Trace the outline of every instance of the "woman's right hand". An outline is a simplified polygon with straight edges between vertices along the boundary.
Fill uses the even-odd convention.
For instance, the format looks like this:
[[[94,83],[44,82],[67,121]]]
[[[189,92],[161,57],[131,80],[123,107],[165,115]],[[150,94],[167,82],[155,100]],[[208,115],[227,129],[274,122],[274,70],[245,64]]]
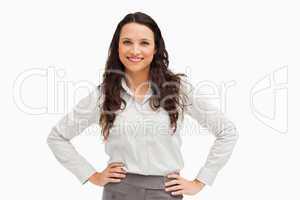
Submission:
[[[127,173],[122,167],[125,165],[122,163],[111,163],[101,172],[97,172],[90,176],[88,180],[92,183],[99,186],[103,186],[110,182],[120,182],[122,178],[125,178]]]

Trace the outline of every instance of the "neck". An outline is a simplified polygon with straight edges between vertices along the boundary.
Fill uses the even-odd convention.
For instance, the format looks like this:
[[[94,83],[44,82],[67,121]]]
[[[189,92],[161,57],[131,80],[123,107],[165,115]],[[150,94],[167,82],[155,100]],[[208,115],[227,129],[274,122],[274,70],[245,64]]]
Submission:
[[[128,86],[131,90],[138,93],[142,93],[146,92],[149,88],[149,83],[148,85],[149,77],[149,73],[135,73],[133,74],[129,72],[126,72],[126,77],[125,79]]]

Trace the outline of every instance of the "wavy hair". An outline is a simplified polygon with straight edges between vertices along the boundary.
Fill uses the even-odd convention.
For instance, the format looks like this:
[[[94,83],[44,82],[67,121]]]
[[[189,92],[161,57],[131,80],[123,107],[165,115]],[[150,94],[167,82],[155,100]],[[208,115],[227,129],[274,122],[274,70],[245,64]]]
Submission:
[[[130,23],[137,23],[146,26],[152,30],[154,34],[154,39],[156,52],[150,65],[149,78],[150,83],[153,94],[150,98],[149,103],[152,110],[157,110],[160,106],[167,111],[170,119],[170,125],[173,130],[173,134],[177,128],[177,122],[179,115],[178,108],[184,109],[184,96],[180,96],[180,88],[181,80],[180,76],[187,76],[182,73],[175,74],[168,69],[169,63],[169,58],[161,32],[157,24],[151,17],[144,13],[140,12],[134,12],[126,15],[118,24],[109,47],[108,56],[105,67],[105,70],[103,74],[103,81],[99,86],[100,91],[102,91],[104,98],[101,107],[99,123],[102,128],[102,135],[104,136],[104,140],[107,140],[110,128],[112,127],[117,114],[116,112],[120,109],[126,109],[126,101],[120,96],[122,88],[121,84],[121,80],[124,76],[124,67],[119,58],[118,47],[119,49],[119,39],[121,30],[124,25]],[[123,102],[125,108],[120,108]]]

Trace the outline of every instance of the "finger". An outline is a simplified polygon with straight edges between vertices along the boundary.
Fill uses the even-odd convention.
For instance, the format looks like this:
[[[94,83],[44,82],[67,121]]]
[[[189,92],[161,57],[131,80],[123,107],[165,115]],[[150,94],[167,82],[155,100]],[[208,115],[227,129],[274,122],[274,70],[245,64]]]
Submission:
[[[173,171],[175,172],[171,172],[166,175],[170,175],[175,174],[180,175],[180,172],[179,172]]]
[[[165,183],[165,186],[176,185],[174,184],[179,184],[179,182],[176,178],[176,180],[173,180]]]
[[[110,170],[109,172],[110,174],[115,173],[126,175],[128,173],[126,171],[118,170]]]
[[[124,167],[123,165],[122,167],[120,167],[122,171],[123,171],[127,172]]]
[[[183,192],[183,190],[179,190],[177,191],[171,192],[172,195],[183,195],[184,190]]]
[[[181,178],[180,175],[176,174],[170,174],[166,176],[169,178],[177,178],[177,179]]]
[[[108,178],[108,180],[107,178],[108,182],[120,182],[122,180],[120,179]]]
[[[109,167],[112,168],[116,167],[120,167],[124,166],[124,164],[120,162],[117,162],[109,164]]]
[[[108,177],[113,177],[120,178],[124,178],[127,176],[125,174],[117,173],[110,173]]]
[[[112,168],[108,171],[111,172],[112,173],[113,172],[122,173],[126,173],[128,172],[123,169],[124,168],[118,167],[114,167],[116,168]]]
[[[177,185],[175,186],[169,187],[164,190],[168,191],[175,191],[183,189],[183,186],[181,185]]]

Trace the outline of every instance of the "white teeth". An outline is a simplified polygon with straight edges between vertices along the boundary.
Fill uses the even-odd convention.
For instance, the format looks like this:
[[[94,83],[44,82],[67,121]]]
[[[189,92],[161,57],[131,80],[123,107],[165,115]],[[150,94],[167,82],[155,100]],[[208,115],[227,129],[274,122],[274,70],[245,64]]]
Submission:
[[[142,58],[129,58],[131,57],[128,58],[130,61],[137,62],[142,60]]]

